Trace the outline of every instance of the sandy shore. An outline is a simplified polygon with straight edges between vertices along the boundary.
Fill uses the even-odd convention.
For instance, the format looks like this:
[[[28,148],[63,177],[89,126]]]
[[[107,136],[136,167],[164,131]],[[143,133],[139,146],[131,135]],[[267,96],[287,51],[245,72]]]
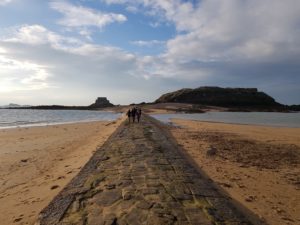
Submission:
[[[43,209],[64,186],[76,175],[81,168],[89,159],[97,147],[101,146],[119,125],[122,120],[121,118],[115,122],[97,122],[79,123],[38,127],[24,128],[4,129],[0,130],[0,218],[1,224],[32,224],[36,221],[38,213]]]
[[[262,218],[269,224],[279,225],[286,224],[300,224],[300,128],[286,128],[259,126],[203,122],[175,119],[171,121],[180,126],[171,128],[171,130],[178,142],[192,157],[199,166],[230,195]],[[211,156],[207,155],[207,152],[212,146],[217,149],[216,153]]]
[[[143,112],[145,112],[151,114],[166,114],[182,112],[187,113],[193,113],[210,112],[228,111],[228,108],[212,106],[202,106],[185,103],[155,103],[157,104],[144,105],[143,108]]]

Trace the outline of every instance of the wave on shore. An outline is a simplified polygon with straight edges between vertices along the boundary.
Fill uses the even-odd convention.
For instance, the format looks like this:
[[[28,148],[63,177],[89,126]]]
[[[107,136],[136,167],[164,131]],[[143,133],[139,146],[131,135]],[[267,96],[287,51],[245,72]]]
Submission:
[[[106,111],[90,111],[84,110],[86,111],[78,110],[38,110],[16,109],[0,109],[0,129],[8,128],[21,127],[40,126],[57,124],[61,124],[77,122],[107,121],[115,120],[121,116],[121,113],[110,112]]]

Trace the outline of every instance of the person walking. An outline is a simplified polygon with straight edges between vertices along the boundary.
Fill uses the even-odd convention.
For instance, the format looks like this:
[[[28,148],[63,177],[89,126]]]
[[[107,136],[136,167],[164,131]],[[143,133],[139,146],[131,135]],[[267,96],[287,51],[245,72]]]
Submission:
[[[130,120],[132,119],[130,119],[132,115],[132,111],[129,109],[126,114],[128,116],[128,120],[130,124]]]
[[[135,117],[137,112],[135,107],[131,109],[131,114],[133,123],[135,123]]]
[[[139,123],[142,111],[141,112],[141,108],[138,108],[137,111],[137,119],[138,123]]]

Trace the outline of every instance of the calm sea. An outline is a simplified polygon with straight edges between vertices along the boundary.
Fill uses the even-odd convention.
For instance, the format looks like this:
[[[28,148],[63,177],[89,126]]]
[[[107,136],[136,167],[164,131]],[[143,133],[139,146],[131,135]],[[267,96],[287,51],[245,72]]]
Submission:
[[[209,113],[191,114],[157,114],[152,116],[161,121],[166,122],[170,122],[170,119],[175,118],[204,121],[219,122],[241,124],[266,125],[269,126],[292,127],[300,127],[300,113],[287,113],[265,112],[207,112]]]
[[[59,124],[77,122],[100,121],[110,121],[115,120],[122,115],[119,113],[100,111],[76,110],[41,110],[5,109],[0,109],[0,128],[22,127],[31,126],[38,126],[55,124]]]

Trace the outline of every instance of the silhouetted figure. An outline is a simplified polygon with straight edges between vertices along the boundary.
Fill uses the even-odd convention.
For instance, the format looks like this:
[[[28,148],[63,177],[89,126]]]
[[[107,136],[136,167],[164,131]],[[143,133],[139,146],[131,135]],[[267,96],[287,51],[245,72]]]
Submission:
[[[137,119],[138,123],[139,123],[142,111],[141,112],[141,108],[138,108],[137,111]]]
[[[137,113],[137,111],[135,107],[131,109],[131,113],[133,124],[135,121],[135,117]]]
[[[128,118],[129,124],[131,119],[130,118],[132,115],[132,111],[129,109],[126,114],[128,117]]]

